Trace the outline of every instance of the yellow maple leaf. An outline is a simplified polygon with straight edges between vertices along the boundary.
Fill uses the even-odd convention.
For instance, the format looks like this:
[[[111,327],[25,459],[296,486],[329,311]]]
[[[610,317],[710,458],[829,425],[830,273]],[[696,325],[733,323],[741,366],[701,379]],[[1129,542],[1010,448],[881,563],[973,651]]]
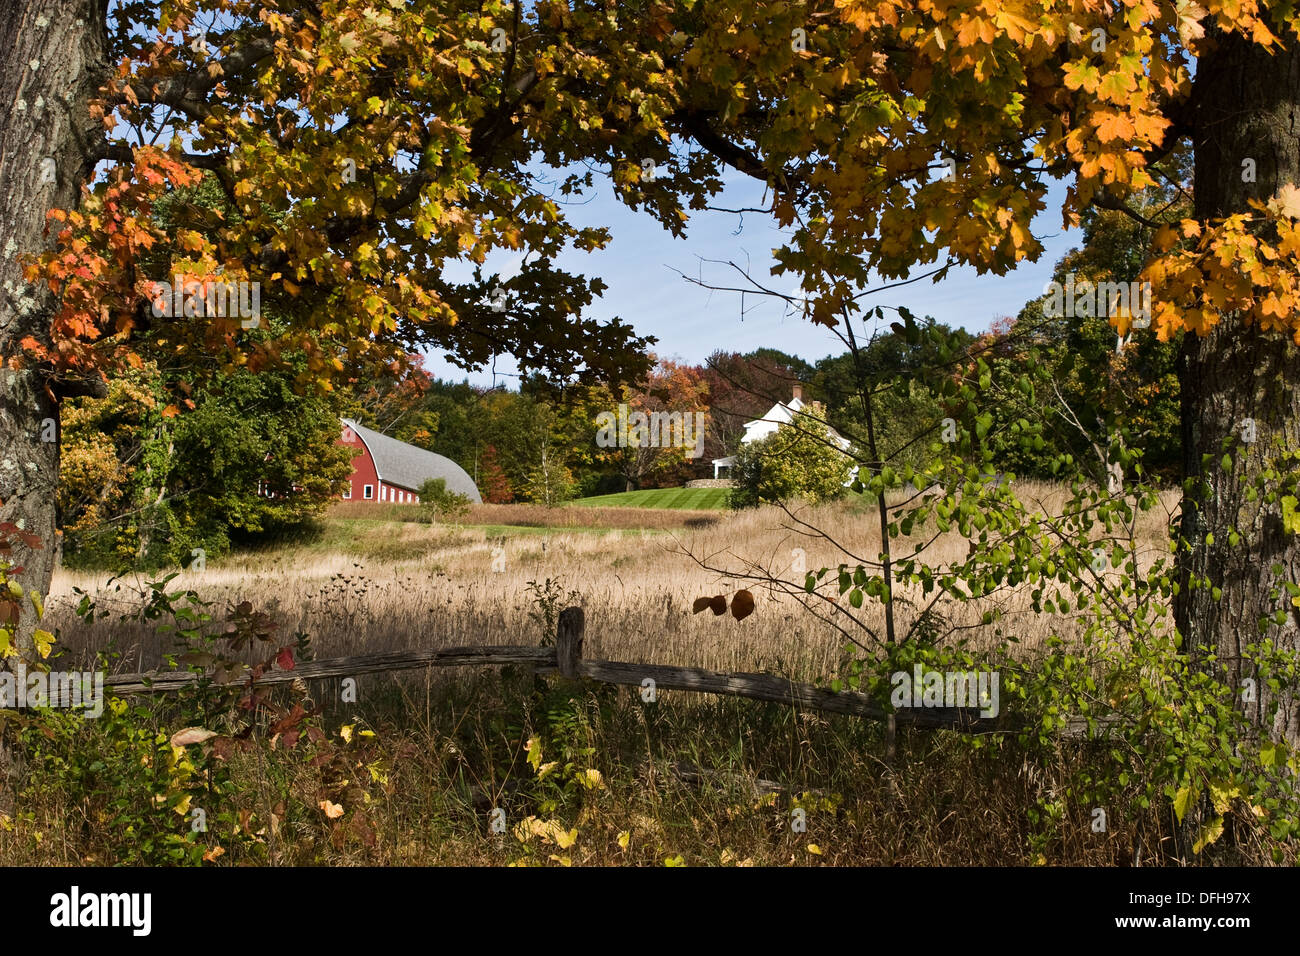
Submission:
[[[1161,252],[1166,252],[1174,245],[1178,237],[1176,230],[1172,226],[1166,225],[1162,225],[1156,232],[1154,237],[1153,244],[1156,251]]]
[[[1252,26],[1252,41],[1267,50],[1271,50],[1274,45],[1278,42],[1277,36],[1271,32],[1263,20],[1259,19],[1255,19]]]

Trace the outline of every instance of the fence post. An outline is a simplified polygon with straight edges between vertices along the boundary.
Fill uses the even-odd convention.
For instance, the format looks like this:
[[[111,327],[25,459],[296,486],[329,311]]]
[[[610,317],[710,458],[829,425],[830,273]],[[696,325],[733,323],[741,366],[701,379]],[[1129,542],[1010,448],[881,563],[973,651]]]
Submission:
[[[556,647],[557,664],[561,675],[567,678],[577,678],[579,674],[579,663],[582,657],[585,616],[582,607],[570,607],[562,610],[559,615],[557,628]]]

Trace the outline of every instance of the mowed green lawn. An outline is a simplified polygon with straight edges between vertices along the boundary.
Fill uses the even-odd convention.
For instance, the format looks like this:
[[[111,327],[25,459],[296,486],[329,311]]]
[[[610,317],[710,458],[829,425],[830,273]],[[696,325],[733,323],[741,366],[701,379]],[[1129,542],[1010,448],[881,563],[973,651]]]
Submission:
[[[727,510],[728,488],[666,488],[643,490],[583,498],[571,503],[575,505],[591,507],[619,507],[678,510]]]

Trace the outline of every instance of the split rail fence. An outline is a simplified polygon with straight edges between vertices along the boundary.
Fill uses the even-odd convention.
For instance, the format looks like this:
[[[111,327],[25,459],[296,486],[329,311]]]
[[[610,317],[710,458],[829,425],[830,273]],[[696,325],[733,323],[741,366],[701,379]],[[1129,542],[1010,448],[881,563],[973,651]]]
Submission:
[[[293,669],[267,672],[256,679],[259,686],[430,667],[526,665],[536,673],[557,672],[567,678],[641,687],[648,677],[656,690],[675,690],[740,697],[883,721],[893,718],[896,725],[977,733],[1011,729],[1004,720],[981,716],[979,708],[914,707],[891,711],[862,694],[850,691],[835,691],[769,674],[731,673],[667,665],[596,660],[583,657],[585,618],[582,608],[572,607],[559,613],[555,647],[517,646],[492,646],[452,647],[360,655],[297,663]],[[106,676],[104,686],[124,695],[174,692],[194,682],[200,676],[192,672],[156,672]],[[1061,736],[1087,737],[1088,721],[1082,718],[1070,718]],[[247,684],[247,676],[216,685],[237,686]]]

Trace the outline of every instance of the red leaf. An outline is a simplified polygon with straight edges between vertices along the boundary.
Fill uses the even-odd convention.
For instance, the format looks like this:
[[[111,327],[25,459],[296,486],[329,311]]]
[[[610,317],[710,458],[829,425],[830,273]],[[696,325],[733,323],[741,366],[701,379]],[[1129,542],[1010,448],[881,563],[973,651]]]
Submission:
[[[290,647],[283,647],[275,658],[275,662],[280,669],[288,671],[294,669],[295,665],[293,654],[293,649]]]
[[[307,715],[305,710],[296,703],[290,713],[275,722],[269,727],[268,732],[273,735],[278,734],[285,734],[296,727]]]

